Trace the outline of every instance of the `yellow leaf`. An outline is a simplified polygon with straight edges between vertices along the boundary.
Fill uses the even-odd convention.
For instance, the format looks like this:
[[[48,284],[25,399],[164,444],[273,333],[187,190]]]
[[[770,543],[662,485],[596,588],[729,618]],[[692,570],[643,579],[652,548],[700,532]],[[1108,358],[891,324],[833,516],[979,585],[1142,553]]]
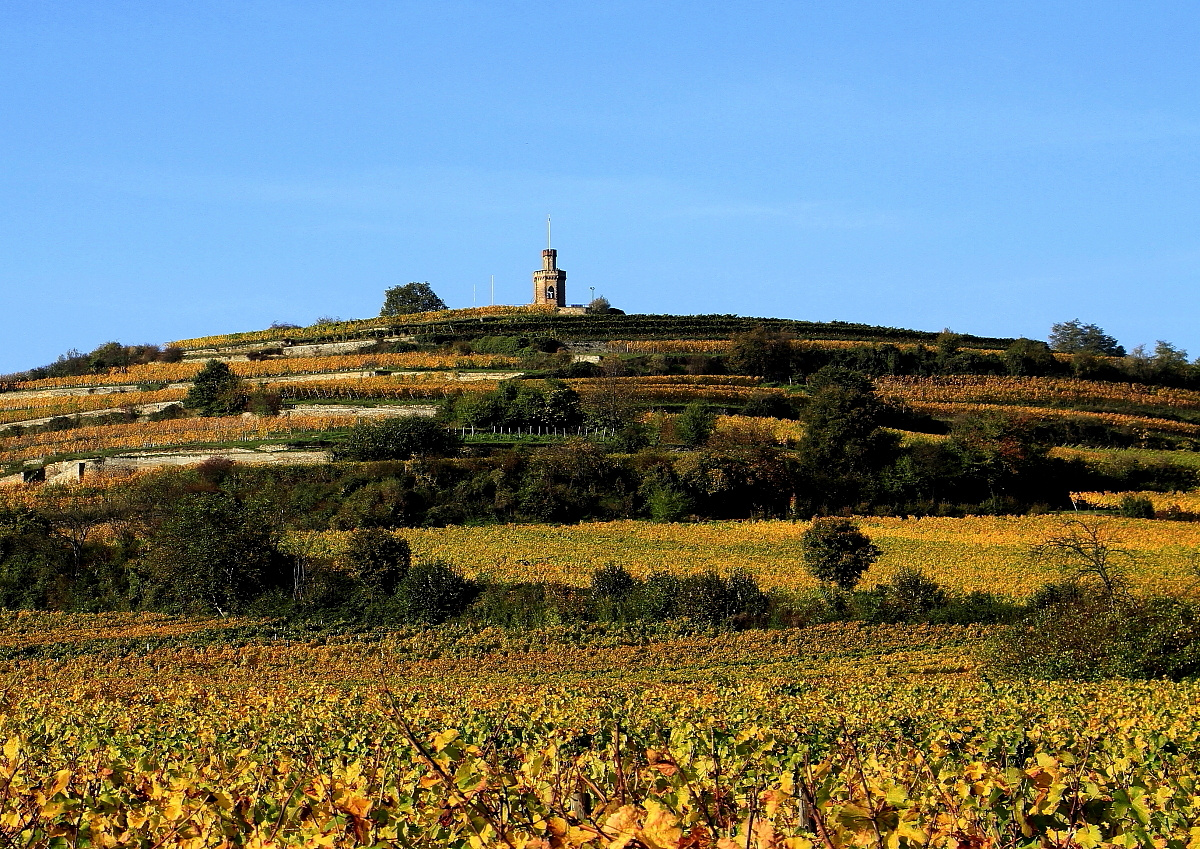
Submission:
[[[637,837],[638,828],[637,809],[634,805],[624,805],[605,820],[605,829],[611,839],[608,845],[608,849],[623,849]]]
[[[182,813],[184,797],[182,793],[177,793],[171,795],[167,803],[162,810],[163,817],[169,821],[173,821],[178,820]]]
[[[452,742],[459,737],[458,729],[448,729],[434,736],[433,741],[434,751],[441,752]]]
[[[51,798],[64,790],[70,781],[73,774],[70,769],[63,769],[56,772],[54,784],[46,791],[47,798]]]
[[[676,849],[682,836],[682,831],[679,827],[679,818],[669,810],[652,799],[647,799],[645,805],[647,812],[644,824],[638,838],[650,849]]]
[[[358,796],[343,800],[340,805],[345,812],[359,818],[365,818],[373,804],[369,798]]]

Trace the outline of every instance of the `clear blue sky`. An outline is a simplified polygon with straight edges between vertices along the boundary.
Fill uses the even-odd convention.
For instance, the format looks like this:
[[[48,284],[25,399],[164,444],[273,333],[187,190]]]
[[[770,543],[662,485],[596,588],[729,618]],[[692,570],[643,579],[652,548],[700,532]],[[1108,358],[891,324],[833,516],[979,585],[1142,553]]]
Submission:
[[[590,286],[627,311],[769,315],[1044,338],[1053,321],[1077,317],[1099,324],[1128,346],[1163,338],[1199,354],[1200,204],[1200,3],[913,0],[909,2],[486,2],[230,1],[155,2],[8,0],[0,11],[0,372],[41,364],[72,346],[86,350],[111,339],[133,343],[377,313],[385,286],[425,279],[453,307],[488,302],[488,275],[495,274],[497,302],[526,303],[550,212],[571,302],[586,302]]]

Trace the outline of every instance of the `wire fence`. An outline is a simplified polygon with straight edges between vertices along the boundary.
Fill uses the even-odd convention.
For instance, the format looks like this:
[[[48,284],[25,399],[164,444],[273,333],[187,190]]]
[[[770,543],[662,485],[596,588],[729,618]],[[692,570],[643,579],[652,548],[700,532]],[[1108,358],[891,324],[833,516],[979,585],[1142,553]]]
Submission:
[[[610,439],[617,433],[613,428],[600,428],[583,426],[577,427],[531,426],[513,428],[498,426],[482,427],[462,426],[453,429],[465,439],[494,437],[521,438],[569,438],[573,436],[596,439]]]

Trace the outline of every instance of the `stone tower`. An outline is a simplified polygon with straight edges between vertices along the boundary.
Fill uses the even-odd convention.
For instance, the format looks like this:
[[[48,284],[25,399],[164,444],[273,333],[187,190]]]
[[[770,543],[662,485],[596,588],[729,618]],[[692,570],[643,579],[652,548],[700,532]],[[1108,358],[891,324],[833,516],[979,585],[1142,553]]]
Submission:
[[[542,252],[542,268],[533,272],[534,299],[532,304],[562,307],[566,305],[565,289],[566,271],[557,268],[557,251],[549,248]]]
[[[533,281],[534,291],[533,304],[552,306],[559,308],[566,306],[565,288],[566,272],[557,268],[557,251],[550,247],[550,221],[548,216],[547,221],[547,249],[542,252],[542,268],[533,273]]]

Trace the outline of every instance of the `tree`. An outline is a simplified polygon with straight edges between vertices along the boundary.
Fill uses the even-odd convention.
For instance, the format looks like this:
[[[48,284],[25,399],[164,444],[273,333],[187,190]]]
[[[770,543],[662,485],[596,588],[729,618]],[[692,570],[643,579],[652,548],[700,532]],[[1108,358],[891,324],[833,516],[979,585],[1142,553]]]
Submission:
[[[612,310],[611,304],[607,298],[603,296],[596,296],[588,305],[588,312],[594,314],[609,314]]]
[[[379,315],[387,317],[447,309],[442,299],[436,295],[427,282],[411,282],[407,284],[391,287],[385,290],[385,300]]]
[[[839,517],[817,517],[802,536],[803,559],[808,570],[816,579],[824,583],[831,583],[846,591],[852,590],[882,552],[859,527],[853,520]]]
[[[591,582],[591,594],[596,600],[609,599],[623,599],[635,589],[638,583],[623,565],[610,563],[593,571]]]
[[[1043,342],[1022,337],[1015,340],[1004,352],[1003,358],[1010,374],[1014,376],[1038,376],[1050,374],[1057,367],[1057,362],[1049,346]]]
[[[1088,352],[1099,355],[1120,357],[1125,355],[1125,349],[1119,345],[1115,338],[1107,334],[1096,324],[1083,324],[1078,318],[1067,322],[1056,323],[1052,327],[1049,339],[1050,346],[1055,352],[1067,353]]]
[[[180,500],[168,517],[149,540],[145,565],[148,579],[160,601],[181,609],[214,612],[224,615],[242,609],[247,602],[269,589],[286,586],[292,576],[287,560],[278,551],[275,527],[263,514],[226,495],[213,493],[194,493]]]
[[[241,379],[234,373],[227,363],[210,359],[196,376],[183,403],[185,407],[196,411],[202,416],[220,416],[231,415],[241,411],[245,402]]]
[[[800,461],[809,480],[814,501],[829,507],[855,506],[871,494],[880,472],[894,462],[898,453],[898,437],[880,427],[886,408],[876,395],[871,380],[862,373],[843,368],[826,366],[816,373],[809,382],[811,397],[804,416],[804,433],[798,445]]]
[[[438,624],[463,612],[480,591],[477,583],[463,576],[450,564],[436,560],[412,565],[397,587],[396,596],[408,621],[425,624]]]
[[[1010,416],[996,412],[986,412],[962,417],[954,422],[947,446],[957,454],[966,475],[986,486],[986,497],[994,499],[1003,496],[1039,495],[1047,499],[1055,489],[1042,488],[1049,470],[1049,446],[1038,440],[1035,423],[1031,419]]]
[[[1155,374],[1159,379],[1179,378],[1186,372],[1188,364],[1187,351],[1163,340],[1158,340],[1155,345],[1153,362]]]
[[[463,442],[458,435],[433,419],[416,416],[385,418],[379,421],[363,421],[350,428],[343,443],[334,449],[334,458],[340,460],[369,461],[409,459],[415,456],[443,456],[457,451]]]
[[[683,444],[693,448],[704,444],[715,430],[715,417],[705,402],[697,401],[689,404],[680,415],[675,424],[676,435]]]
[[[1069,517],[1061,520],[1059,531],[1030,548],[1030,556],[1036,561],[1052,564],[1063,570],[1071,580],[1090,580],[1099,582],[1104,599],[1112,600],[1125,594],[1128,586],[1127,568],[1134,558],[1132,552],[1119,546],[1116,536],[1110,525],[1100,520]]]
[[[370,592],[387,595],[393,594],[411,566],[411,550],[407,541],[386,530],[365,528],[353,531],[350,535],[343,557],[349,572],[360,584]]]
[[[793,348],[791,342],[780,333],[759,326],[747,333],[733,335],[728,361],[730,373],[761,376],[770,380],[780,380],[787,377],[791,373]]]

